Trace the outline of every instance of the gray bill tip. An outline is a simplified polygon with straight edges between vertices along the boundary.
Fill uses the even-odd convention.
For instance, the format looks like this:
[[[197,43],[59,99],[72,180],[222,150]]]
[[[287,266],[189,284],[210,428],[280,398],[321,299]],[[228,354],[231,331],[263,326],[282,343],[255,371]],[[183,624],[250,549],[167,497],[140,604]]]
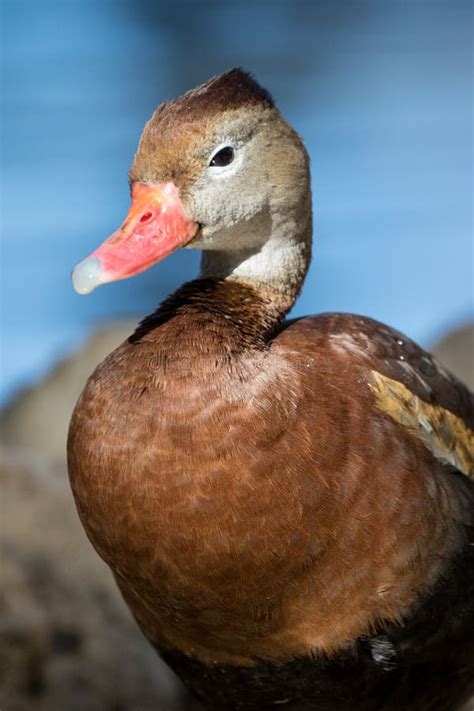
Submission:
[[[86,258],[76,266],[72,272],[72,281],[74,290],[81,295],[85,295],[90,293],[98,286],[103,283],[102,278],[102,267],[100,261],[97,257],[92,256]]]

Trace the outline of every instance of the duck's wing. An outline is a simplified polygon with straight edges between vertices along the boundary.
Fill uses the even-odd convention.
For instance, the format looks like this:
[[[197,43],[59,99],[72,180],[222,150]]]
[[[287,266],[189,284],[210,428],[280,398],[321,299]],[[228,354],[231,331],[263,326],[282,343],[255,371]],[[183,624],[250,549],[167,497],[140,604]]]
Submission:
[[[445,368],[436,358],[399,332],[369,319],[359,319],[359,331],[355,328],[352,337],[362,339],[369,347],[369,356],[373,361],[371,386],[375,395],[378,407],[389,414],[392,418],[418,436],[439,460],[457,469],[470,479],[474,480],[474,396],[467,387]]]
[[[301,319],[288,324],[288,331],[307,336],[316,334],[319,349],[328,354],[332,352],[352,368],[359,369],[374,398],[375,407],[389,416],[423,444],[448,471],[461,473],[462,477],[453,477],[456,496],[462,503],[464,522],[474,525],[474,394],[433,356],[401,333],[370,318],[348,314],[323,314],[318,316]]]

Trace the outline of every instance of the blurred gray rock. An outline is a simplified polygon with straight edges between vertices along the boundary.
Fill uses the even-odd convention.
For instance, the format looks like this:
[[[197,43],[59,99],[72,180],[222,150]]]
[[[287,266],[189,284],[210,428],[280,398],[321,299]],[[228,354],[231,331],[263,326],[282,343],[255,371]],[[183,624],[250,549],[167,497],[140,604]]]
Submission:
[[[106,356],[132,333],[136,326],[137,321],[124,321],[104,328],[96,332],[77,353],[59,363],[45,379],[37,385],[23,391],[9,403],[0,415],[0,430],[2,443],[64,459],[69,421],[76,402],[88,378],[96,367]]]
[[[433,347],[433,352],[441,362],[469,387],[474,391],[474,324],[469,324],[450,332]]]

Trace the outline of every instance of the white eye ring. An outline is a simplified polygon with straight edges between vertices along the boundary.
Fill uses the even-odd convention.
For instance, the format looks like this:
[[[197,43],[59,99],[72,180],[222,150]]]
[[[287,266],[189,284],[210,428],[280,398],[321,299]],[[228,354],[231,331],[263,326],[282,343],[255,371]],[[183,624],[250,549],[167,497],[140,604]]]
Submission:
[[[210,157],[208,167],[211,174],[216,176],[226,172],[233,171],[240,162],[239,157],[240,157],[234,145],[231,142],[227,141],[216,147]]]

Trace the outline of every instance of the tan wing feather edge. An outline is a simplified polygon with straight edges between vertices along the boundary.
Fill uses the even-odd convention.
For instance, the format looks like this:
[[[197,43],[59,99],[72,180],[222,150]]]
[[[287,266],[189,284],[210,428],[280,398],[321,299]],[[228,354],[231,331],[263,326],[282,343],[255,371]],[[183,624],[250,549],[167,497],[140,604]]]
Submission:
[[[382,374],[377,371],[371,371],[376,384],[370,384],[371,389],[375,392],[378,407],[390,415],[395,421],[411,430],[420,438],[433,454],[437,458],[455,467],[474,481],[474,432],[458,417],[444,408],[427,403],[411,392],[405,385]]]

